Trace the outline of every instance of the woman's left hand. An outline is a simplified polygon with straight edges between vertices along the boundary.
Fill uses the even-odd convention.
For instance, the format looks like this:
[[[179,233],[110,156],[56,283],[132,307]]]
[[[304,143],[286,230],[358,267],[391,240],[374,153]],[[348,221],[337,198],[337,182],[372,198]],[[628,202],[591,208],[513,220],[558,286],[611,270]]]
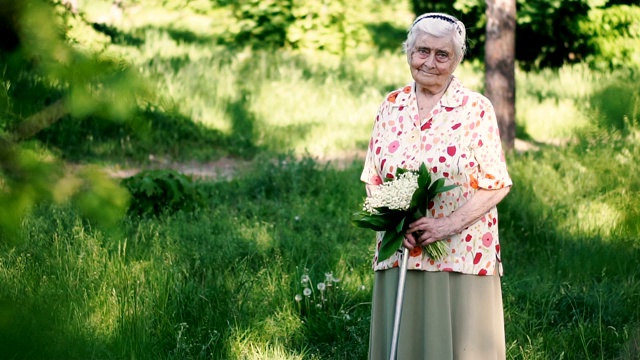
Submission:
[[[503,188],[494,190],[480,189],[475,193],[469,201],[448,216],[439,218],[429,218],[423,217],[410,224],[404,238],[403,245],[410,250],[417,246],[424,246],[434,242],[448,238],[459,233],[465,228],[471,225],[487,213],[492,207],[497,205],[510,191],[510,186]]]
[[[403,242],[403,244],[406,248],[411,249],[417,246],[425,246],[431,243],[448,238],[456,233],[456,229],[448,218],[429,218],[423,217],[410,224]]]

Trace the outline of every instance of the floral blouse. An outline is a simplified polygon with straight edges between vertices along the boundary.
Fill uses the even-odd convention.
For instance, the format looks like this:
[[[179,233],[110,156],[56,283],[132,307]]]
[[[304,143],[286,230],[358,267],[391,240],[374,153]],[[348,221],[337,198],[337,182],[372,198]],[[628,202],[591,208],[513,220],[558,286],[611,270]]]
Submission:
[[[381,184],[384,178],[393,178],[397,168],[418,169],[423,162],[432,170],[432,179],[445,178],[447,183],[460,185],[445,193],[439,194],[429,206],[430,216],[435,217],[447,216],[468,201],[478,189],[498,189],[511,186],[512,182],[508,174],[494,110],[489,100],[482,95],[466,88],[454,77],[445,93],[426,119],[419,119],[414,83],[390,93],[380,106],[376,117],[361,179],[365,183],[375,185]],[[498,228],[497,208],[493,207],[488,213],[460,233],[445,240],[449,252],[443,259],[435,261],[428,257],[419,247],[412,250],[408,262],[408,270],[457,272],[466,274],[485,275],[502,274]],[[377,232],[377,244],[373,261],[373,270],[384,270],[398,266],[399,252],[384,260],[378,259],[378,252],[384,232]]]

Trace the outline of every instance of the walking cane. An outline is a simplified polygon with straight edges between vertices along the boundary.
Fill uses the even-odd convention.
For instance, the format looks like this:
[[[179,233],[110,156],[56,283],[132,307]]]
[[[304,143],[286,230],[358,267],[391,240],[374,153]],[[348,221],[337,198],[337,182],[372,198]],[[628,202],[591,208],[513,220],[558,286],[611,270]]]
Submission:
[[[403,256],[401,265],[400,270],[395,309],[394,322],[392,337],[391,349],[389,357],[390,360],[395,360],[397,355],[398,339],[400,322],[403,303],[405,280],[406,280],[407,264],[409,256],[409,251],[407,248],[403,248]]]

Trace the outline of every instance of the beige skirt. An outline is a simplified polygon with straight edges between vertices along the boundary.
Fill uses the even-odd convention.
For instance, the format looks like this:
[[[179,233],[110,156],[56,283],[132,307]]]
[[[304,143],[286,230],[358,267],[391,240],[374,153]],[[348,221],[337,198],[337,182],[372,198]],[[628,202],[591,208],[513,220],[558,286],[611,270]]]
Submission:
[[[500,276],[477,276],[443,272],[407,271],[405,290],[398,343],[397,360],[502,360],[506,358],[503,308]],[[391,345],[399,270],[395,268],[390,270],[375,272],[374,279],[372,313],[369,348],[369,360],[388,360]]]

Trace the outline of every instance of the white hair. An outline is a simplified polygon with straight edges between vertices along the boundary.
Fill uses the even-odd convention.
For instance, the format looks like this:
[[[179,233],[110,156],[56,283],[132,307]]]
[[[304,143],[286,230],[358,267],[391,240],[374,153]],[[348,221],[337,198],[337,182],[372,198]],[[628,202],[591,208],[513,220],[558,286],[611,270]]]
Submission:
[[[410,61],[411,52],[416,42],[418,35],[427,34],[438,38],[451,37],[453,43],[455,56],[458,63],[461,62],[466,51],[466,29],[463,23],[456,18],[450,15],[442,13],[426,13],[416,18],[416,19],[408,30],[407,40],[403,44],[403,48],[407,55],[408,61]]]

